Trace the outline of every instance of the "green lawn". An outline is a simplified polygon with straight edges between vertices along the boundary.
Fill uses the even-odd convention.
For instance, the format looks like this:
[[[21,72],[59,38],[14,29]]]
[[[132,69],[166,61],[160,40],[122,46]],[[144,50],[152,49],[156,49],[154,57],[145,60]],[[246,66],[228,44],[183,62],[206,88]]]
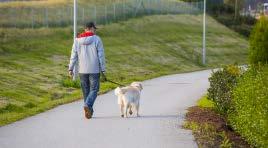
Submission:
[[[207,66],[202,66],[200,53],[202,44],[202,16],[186,15],[157,15],[132,19],[128,21],[116,23],[100,27],[97,34],[102,38],[106,52],[107,64],[107,75],[110,79],[126,84],[138,80],[140,81],[163,75],[200,70],[236,62],[241,64],[246,62],[248,44],[247,40],[209,17],[208,20],[208,30],[207,39],[208,43],[207,56]],[[72,32],[71,28],[57,28],[51,29],[43,28],[31,30],[32,29],[13,29],[1,28],[0,34],[0,126],[4,125],[37,113],[42,112],[60,104],[69,102],[80,99],[81,94],[79,89],[67,87],[63,87],[62,81],[67,79],[67,70],[72,42]],[[117,86],[109,83],[102,83],[101,88],[101,92],[105,92]]]
[[[197,105],[198,107],[209,108],[214,108],[215,106],[214,107],[214,102],[210,100],[209,101],[206,94],[205,96],[204,96],[200,99],[197,101]]]

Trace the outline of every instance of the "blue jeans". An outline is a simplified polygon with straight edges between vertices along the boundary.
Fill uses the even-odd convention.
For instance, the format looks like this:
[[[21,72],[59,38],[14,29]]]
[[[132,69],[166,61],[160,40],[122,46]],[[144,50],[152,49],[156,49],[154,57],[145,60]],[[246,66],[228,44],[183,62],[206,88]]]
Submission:
[[[98,73],[94,73],[96,74],[79,74],[80,79],[81,83],[82,93],[83,91],[84,105],[90,108],[93,113],[93,106],[97,96],[98,90],[99,92],[100,74]]]

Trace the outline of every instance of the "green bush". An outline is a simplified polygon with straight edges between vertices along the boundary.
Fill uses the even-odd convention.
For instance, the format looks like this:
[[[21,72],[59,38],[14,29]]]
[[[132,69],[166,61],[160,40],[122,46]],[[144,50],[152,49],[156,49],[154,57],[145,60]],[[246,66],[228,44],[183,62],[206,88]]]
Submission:
[[[68,78],[61,80],[61,85],[65,87],[80,88],[81,87],[80,84],[80,80],[79,79],[74,81],[72,79]]]
[[[239,78],[237,85],[234,89],[233,92],[231,104],[232,108],[228,111],[228,119],[233,128],[238,132],[244,137],[245,137],[250,144],[255,147],[268,147],[268,66],[260,70],[252,69],[246,72],[243,76]]]
[[[212,15],[216,20],[225,25],[231,29],[235,31],[244,36],[249,37],[254,25],[255,23],[256,25],[256,19],[250,16],[240,16],[235,19],[233,14],[221,14],[221,12],[218,16],[217,13],[213,13]]]
[[[9,104],[3,108],[0,108],[0,114],[10,112],[20,112],[24,110],[24,108],[20,106],[13,104]]]
[[[239,19],[240,22],[244,24],[251,25],[255,25],[257,21],[254,17],[250,16],[240,16]]]
[[[231,91],[232,89],[235,85],[237,81],[237,79],[240,75],[241,71],[239,67],[234,65],[230,65],[228,66],[227,66],[222,69],[220,69],[215,72],[214,71],[212,75],[209,79],[210,84],[210,88],[208,90],[208,99],[213,101],[215,103],[215,107],[218,112],[222,114],[226,114],[230,107],[231,97]]]
[[[250,63],[254,65],[259,63],[266,64],[268,63],[268,19],[263,16],[258,22],[255,26],[251,34],[250,38],[250,42],[249,59]]]
[[[242,35],[248,37],[250,36],[250,33],[252,29],[252,26],[248,25],[247,25],[241,24],[243,25],[235,25],[231,26],[232,29]]]
[[[211,7],[208,11],[209,13],[213,15],[217,15],[218,17],[218,15],[229,14],[234,14],[235,12],[234,8],[228,5],[224,4],[219,4],[221,5],[215,5],[211,6]]]
[[[62,82],[60,82],[63,87],[68,87],[77,88],[81,88],[80,82],[80,78],[78,78],[78,79],[74,81],[70,78],[65,77],[60,81]],[[100,78],[100,82],[105,82],[106,81],[103,75],[101,75]]]

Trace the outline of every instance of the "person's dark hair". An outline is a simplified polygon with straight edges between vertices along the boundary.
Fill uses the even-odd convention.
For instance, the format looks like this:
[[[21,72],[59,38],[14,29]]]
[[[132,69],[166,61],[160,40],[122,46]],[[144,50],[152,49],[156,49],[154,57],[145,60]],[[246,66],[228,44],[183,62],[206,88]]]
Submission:
[[[89,29],[92,28],[97,29],[97,28],[94,22],[89,22],[85,24],[85,28]]]

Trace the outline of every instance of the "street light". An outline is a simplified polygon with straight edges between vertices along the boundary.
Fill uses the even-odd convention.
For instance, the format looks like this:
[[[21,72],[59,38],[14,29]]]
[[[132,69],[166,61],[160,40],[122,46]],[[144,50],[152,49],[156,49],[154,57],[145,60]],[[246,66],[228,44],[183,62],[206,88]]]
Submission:
[[[77,0],[74,0],[74,5],[73,10],[74,8],[73,17],[73,34],[74,32],[73,36],[74,42],[77,34],[77,15],[76,17],[77,13]]]
[[[206,63],[206,0],[204,0],[204,7],[203,22],[203,42],[202,57],[202,62],[204,66]]]
[[[74,3],[73,7],[74,5],[73,10],[74,10],[73,15],[73,39],[75,44],[75,40],[77,35],[77,0],[74,0],[73,3]],[[77,80],[76,79],[78,75],[78,63],[76,63],[73,70],[73,80]]]
[[[204,0],[204,7],[203,22],[203,42],[202,57],[202,62],[204,66],[206,63],[206,0]],[[74,36],[73,34],[74,42],[77,34],[77,0],[74,0],[74,17],[73,28]],[[75,80],[77,76],[77,64],[74,69],[74,74],[73,79]]]

